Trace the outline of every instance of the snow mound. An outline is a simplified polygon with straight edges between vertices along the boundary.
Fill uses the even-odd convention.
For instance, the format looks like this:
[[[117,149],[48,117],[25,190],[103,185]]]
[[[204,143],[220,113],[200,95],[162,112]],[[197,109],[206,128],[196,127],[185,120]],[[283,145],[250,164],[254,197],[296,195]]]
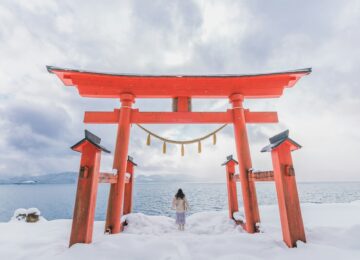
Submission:
[[[234,229],[237,227],[233,220],[229,219],[227,211],[222,211],[220,212],[202,212],[196,213],[188,217],[187,222],[186,228],[188,229],[190,233],[201,234],[206,234],[210,235],[219,234],[238,232],[238,229]]]
[[[174,224],[174,219],[164,216],[150,216],[140,213],[134,213],[126,215],[126,222],[129,224],[125,228],[125,233],[139,234],[156,235],[173,232],[177,230],[176,226]]]
[[[232,232],[238,232],[234,221],[229,219],[226,211],[222,212],[204,212],[196,213],[187,217],[186,221],[185,232],[195,234],[222,234]],[[126,215],[126,221],[128,225],[125,228],[125,233],[138,234],[157,235],[178,232],[178,230],[174,218],[163,216],[150,216],[140,213],[134,213]]]

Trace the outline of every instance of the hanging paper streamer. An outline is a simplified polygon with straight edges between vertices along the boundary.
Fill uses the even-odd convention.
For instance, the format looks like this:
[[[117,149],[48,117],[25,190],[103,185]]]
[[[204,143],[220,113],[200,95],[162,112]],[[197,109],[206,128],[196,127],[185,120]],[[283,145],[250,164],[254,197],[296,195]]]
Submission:
[[[151,142],[151,136],[152,135],[148,134],[146,144],[149,146]]]
[[[217,141],[216,137],[216,133],[214,133],[213,136],[213,145],[216,145],[216,141]]]
[[[184,156],[185,152],[184,148],[184,144],[182,144],[181,147],[181,156]]]
[[[163,145],[163,154],[166,154],[166,150],[167,146],[166,148],[166,142],[164,142]]]
[[[199,141],[198,144],[198,153],[201,153],[202,151],[201,141]]]

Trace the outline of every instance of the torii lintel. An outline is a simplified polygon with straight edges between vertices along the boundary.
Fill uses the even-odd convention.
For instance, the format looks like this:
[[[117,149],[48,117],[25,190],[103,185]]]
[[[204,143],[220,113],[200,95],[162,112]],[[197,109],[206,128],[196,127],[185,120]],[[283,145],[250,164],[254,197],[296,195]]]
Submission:
[[[76,86],[81,96],[99,98],[119,98],[122,93],[131,93],[137,98],[169,98],[182,97],[205,98],[227,98],[233,94],[238,93],[244,96],[244,98],[276,98],[281,96],[285,88],[292,87],[301,77],[311,73],[311,68],[301,69],[282,72],[277,72],[262,74],[250,74],[246,75],[234,74],[210,75],[148,75],[126,74],[112,74],[61,68],[52,66],[47,66],[48,71],[57,75],[66,86]]]

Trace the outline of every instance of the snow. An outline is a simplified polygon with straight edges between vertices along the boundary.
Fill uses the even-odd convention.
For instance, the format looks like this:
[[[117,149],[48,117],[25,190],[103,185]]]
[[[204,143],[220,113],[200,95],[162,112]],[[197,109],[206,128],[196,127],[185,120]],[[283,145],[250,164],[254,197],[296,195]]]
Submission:
[[[244,218],[244,213],[239,211],[233,213],[233,217],[236,221],[240,221],[244,222],[245,221]]]
[[[27,214],[33,214],[39,216],[41,215],[41,213],[39,209],[35,208],[30,208],[27,210]]]
[[[20,208],[16,210],[15,211],[12,218],[11,217],[11,221],[25,221],[27,213],[27,209],[21,208]]]
[[[36,208],[30,208],[28,209],[20,208],[15,210],[13,216],[10,221],[26,221],[26,215],[30,214],[34,214],[35,215],[40,216],[41,214],[40,210]],[[46,220],[42,217],[40,217],[39,220]]]
[[[302,212],[304,220],[307,238],[307,243],[298,242],[298,248],[288,249],[282,241],[278,210],[276,205],[261,206],[260,211],[262,219],[261,228],[263,233],[249,234],[245,232],[230,219],[226,211],[216,212],[203,212],[194,214],[188,217],[185,231],[178,231],[173,219],[163,216],[149,216],[139,213],[127,214],[126,219],[129,224],[123,233],[114,235],[107,235],[103,233],[104,221],[95,222],[93,244],[77,244],[68,249],[68,242],[72,220],[64,220],[42,221],[35,223],[16,222],[0,223],[0,259],[141,259],[198,260],[218,259],[222,260],[243,259],[251,260],[268,258],[275,259],[309,260],[314,259],[360,259],[360,201],[340,204],[302,204]]]

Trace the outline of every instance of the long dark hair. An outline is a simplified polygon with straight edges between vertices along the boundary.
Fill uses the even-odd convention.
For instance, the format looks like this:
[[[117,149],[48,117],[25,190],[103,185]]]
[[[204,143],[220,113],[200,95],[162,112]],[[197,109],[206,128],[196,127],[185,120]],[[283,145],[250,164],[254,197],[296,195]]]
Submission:
[[[182,190],[183,189],[178,189],[178,190],[175,196],[176,199],[184,199],[185,195]]]

